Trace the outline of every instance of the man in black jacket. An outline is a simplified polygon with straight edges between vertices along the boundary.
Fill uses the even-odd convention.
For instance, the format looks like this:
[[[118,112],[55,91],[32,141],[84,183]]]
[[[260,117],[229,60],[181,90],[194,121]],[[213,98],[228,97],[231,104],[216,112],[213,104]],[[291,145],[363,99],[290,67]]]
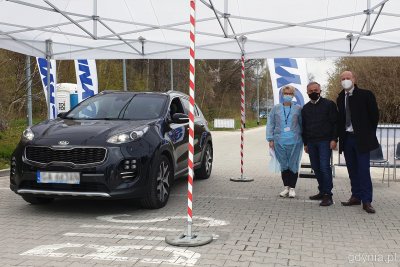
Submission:
[[[307,93],[310,99],[310,101],[302,109],[303,140],[305,152],[309,154],[311,166],[315,173],[318,183],[319,194],[310,197],[311,200],[322,200],[319,206],[329,206],[333,204],[332,195],[333,182],[332,181],[332,173],[330,161],[332,149],[336,149],[337,141],[337,125],[338,113],[336,105],[333,101],[324,98],[320,96],[321,90],[320,85],[316,82],[310,82],[307,86]]]
[[[376,131],[379,118],[379,113],[375,97],[371,91],[359,88],[355,85],[356,80],[354,74],[350,71],[344,71],[340,77],[343,90],[339,94],[337,100],[337,104],[339,111],[338,132],[339,136],[339,153],[344,152],[347,167],[351,184],[351,190],[352,194],[350,198],[347,202],[342,202],[343,206],[359,205],[363,202],[363,209],[369,213],[375,213],[375,209],[371,206],[372,198],[372,191],[373,191],[370,172],[370,151],[380,147],[376,135]]]

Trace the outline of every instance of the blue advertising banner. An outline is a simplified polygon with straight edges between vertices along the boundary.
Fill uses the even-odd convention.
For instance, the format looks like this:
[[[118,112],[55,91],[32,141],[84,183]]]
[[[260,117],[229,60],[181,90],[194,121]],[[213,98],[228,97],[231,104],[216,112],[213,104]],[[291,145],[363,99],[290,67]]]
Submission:
[[[85,99],[98,93],[98,87],[97,70],[95,60],[79,59],[81,60],[75,60],[75,66],[77,83],[78,93],[78,101],[80,102]]]
[[[296,88],[294,102],[302,106],[309,101],[307,90],[308,78],[306,64],[304,59],[294,58],[276,58],[272,59],[268,59],[268,65],[270,73],[274,97],[274,104],[283,103],[282,87],[287,85],[291,85]]]
[[[56,93],[56,61],[54,60],[50,60],[50,71],[47,70],[47,60],[44,58],[37,58],[37,63],[38,65],[43,87],[46,100],[47,104],[49,100],[50,102],[50,114],[49,118],[52,119],[56,118],[58,113],[58,109],[56,105],[56,99],[55,101]],[[48,75],[50,75],[50,96],[48,96],[47,87]]]

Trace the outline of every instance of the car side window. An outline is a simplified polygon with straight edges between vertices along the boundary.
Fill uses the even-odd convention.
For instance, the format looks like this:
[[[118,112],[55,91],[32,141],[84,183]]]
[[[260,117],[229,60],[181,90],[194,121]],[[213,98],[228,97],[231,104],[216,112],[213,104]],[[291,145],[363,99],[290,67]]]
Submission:
[[[171,101],[170,108],[170,115],[172,119],[173,114],[177,113],[181,113],[186,114],[181,102],[179,98],[180,97],[176,97]]]
[[[190,111],[189,107],[190,103],[189,103],[188,99],[185,98],[181,98],[181,100],[184,106],[185,110],[185,114],[189,115],[189,111]]]
[[[184,105],[185,109],[187,115],[189,115],[190,109],[190,103],[188,99],[186,98],[181,98],[182,101]],[[195,117],[199,117],[200,115],[196,104],[194,107],[194,109]]]

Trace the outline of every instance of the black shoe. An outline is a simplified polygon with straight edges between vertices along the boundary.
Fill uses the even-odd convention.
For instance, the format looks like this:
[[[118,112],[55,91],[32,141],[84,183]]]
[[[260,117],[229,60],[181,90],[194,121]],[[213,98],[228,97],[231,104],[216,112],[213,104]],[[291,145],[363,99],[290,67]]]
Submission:
[[[367,213],[371,213],[372,214],[376,212],[375,210],[370,203],[363,203],[363,208]]]
[[[346,206],[361,205],[361,201],[358,199],[352,196],[351,197],[347,202],[342,202],[340,203],[344,206]]]
[[[323,194],[319,193],[315,195],[309,197],[310,200],[322,200],[323,198]]]
[[[319,205],[322,206],[331,206],[333,203],[332,196],[328,194],[327,194],[323,195],[323,196],[322,200]]]

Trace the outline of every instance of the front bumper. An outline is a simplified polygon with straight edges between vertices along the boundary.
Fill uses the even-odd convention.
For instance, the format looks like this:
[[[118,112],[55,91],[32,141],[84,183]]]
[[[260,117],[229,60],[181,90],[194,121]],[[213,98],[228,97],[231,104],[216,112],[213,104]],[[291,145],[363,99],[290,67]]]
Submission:
[[[100,164],[94,166],[92,165],[87,167],[57,162],[44,165],[29,161],[25,156],[24,147],[19,147],[15,152],[13,156],[16,162],[15,171],[10,173],[10,188],[16,193],[22,195],[32,195],[59,198],[140,198],[146,195],[148,184],[148,174],[150,167],[150,155],[142,154],[144,150],[128,149],[121,147],[107,147],[107,158]],[[37,183],[37,172],[80,172],[80,180],[79,184],[41,183]],[[127,170],[123,168],[126,161],[135,162],[135,169]]]

